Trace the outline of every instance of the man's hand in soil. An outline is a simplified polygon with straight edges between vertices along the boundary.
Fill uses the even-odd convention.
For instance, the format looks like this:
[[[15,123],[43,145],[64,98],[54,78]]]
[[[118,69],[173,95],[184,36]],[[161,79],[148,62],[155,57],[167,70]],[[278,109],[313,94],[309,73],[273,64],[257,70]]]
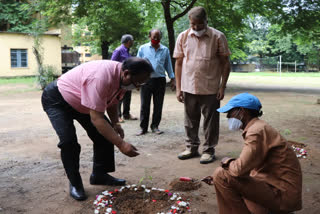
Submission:
[[[139,155],[138,150],[132,145],[131,144],[124,141],[123,142],[119,148],[120,151],[124,154],[130,157],[134,157]]]
[[[214,184],[213,177],[212,176],[208,176],[200,180],[202,181],[209,185],[213,185]]]

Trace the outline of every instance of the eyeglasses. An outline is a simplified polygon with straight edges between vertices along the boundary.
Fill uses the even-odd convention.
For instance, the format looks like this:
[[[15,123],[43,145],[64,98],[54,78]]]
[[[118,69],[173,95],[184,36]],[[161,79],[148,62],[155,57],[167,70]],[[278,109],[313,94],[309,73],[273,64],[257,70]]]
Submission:
[[[131,80],[131,82],[136,88],[140,88],[142,86],[146,84],[147,83],[143,83],[135,82]]]

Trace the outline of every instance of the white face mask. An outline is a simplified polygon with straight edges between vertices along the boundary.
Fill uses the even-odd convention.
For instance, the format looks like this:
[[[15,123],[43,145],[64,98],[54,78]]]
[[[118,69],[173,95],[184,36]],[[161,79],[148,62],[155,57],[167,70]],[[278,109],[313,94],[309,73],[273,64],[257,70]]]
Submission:
[[[121,84],[121,88],[127,90],[132,90],[136,88],[136,87],[132,82],[131,84],[126,86]]]
[[[236,131],[240,130],[240,128],[241,128],[243,124],[242,121],[236,118],[229,118],[228,121],[229,126],[229,130]]]
[[[199,31],[196,31],[192,29],[191,28],[192,32],[196,35],[194,36],[201,37],[203,34],[204,36],[204,32],[205,33],[207,29],[205,28]]]

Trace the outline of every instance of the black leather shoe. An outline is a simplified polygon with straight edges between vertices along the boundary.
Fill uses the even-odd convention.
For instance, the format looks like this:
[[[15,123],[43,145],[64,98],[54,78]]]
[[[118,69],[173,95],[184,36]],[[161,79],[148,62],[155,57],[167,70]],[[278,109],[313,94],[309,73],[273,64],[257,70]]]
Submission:
[[[141,136],[146,134],[147,132],[148,131],[142,129],[135,135],[137,136]]]
[[[91,174],[90,179],[90,184],[93,185],[103,185],[118,186],[122,186],[126,184],[126,180],[122,179],[119,179],[112,176],[108,174],[99,175]]]
[[[70,182],[70,196],[72,197],[76,200],[81,201],[87,199],[87,197],[84,190],[83,186],[81,185],[78,187],[73,186]]]

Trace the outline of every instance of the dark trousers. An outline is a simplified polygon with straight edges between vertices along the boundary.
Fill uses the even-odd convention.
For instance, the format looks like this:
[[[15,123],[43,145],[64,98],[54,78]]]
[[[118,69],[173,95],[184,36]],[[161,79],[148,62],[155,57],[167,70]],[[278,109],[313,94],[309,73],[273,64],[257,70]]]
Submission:
[[[140,90],[141,100],[140,121],[140,126],[142,130],[147,131],[149,122],[150,110],[151,99],[153,96],[153,109],[152,122],[150,127],[152,128],[156,128],[159,126],[161,119],[162,115],[162,111],[164,98],[166,86],[166,79],[163,77],[159,78],[152,78],[148,80],[146,84],[142,86]]]
[[[203,128],[205,136],[205,141],[203,145],[203,152],[208,153],[214,153],[214,147],[218,144],[219,134],[219,112],[215,111],[220,107],[220,101],[216,99],[216,95],[196,95],[188,93],[184,93],[185,121],[184,121],[187,138],[186,142],[188,148],[198,148],[200,143],[199,137],[198,137],[201,114],[202,114],[204,118],[203,123]]]
[[[45,88],[42,95],[42,105],[44,110],[47,114],[59,138],[58,146],[61,150],[61,158],[68,178],[73,186],[77,186],[81,180],[79,169],[79,159],[81,147],[77,140],[76,131],[74,124],[74,120],[77,120],[86,131],[89,137],[93,142],[93,173],[106,173],[115,171],[114,150],[114,145],[102,136],[91,122],[90,115],[79,113],[74,109],[64,100],[59,91],[55,80]],[[110,123],[106,117],[104,118]]]
[[[118,113],[119,117],[120,117],[124,116],[122,117],[128,118],[130,115],[130,109],[131,97],[132,91],[127,91],[124,96],[122,100],[119,102],[118,107]],[[123,113],[121,110],[121,106],[123,103]]]

